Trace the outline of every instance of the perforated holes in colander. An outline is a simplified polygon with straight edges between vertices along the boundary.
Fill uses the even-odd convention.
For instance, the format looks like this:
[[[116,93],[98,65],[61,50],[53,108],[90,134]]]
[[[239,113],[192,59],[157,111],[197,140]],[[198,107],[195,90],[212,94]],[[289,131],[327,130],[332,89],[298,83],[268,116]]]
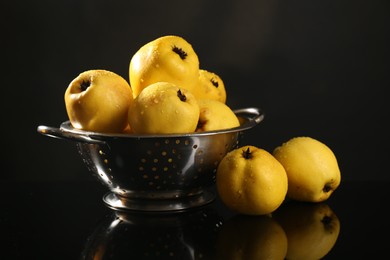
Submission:
[[[169,182],[175,185],[173,175],[175,172],[176,165],[175,160],[180,159],[181,155],[177,153],[177,149],[170,149],[170,145],[172,141],[166,139],[162,141],[157,141],[152,144],[152,148],[148,149],[144,155],[140,159],[138,165],[138,171],[139,173],[148,185],[150,187],[158,190],[165,186]],[[176,140],[176,143],[180,144],[180,140]]]
[[[103,171],[99,169],[97,170],[99,173],[103,182],[107,182],[107,184],[111,185],[112,183],[113,176],[110,174],[108,174],[112,172],[112,170],[109,166],[109,161],[106,157],[106,153],[102,150],[101,149],[98,151],[99,155],[104,159],[102,160],[105,166],[105,171]]]

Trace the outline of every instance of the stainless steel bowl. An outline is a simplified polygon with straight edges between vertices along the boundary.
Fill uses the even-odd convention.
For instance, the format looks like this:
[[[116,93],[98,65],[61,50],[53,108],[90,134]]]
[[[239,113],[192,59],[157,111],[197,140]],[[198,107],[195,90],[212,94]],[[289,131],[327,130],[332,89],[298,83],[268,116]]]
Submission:
[[[238,146],[243,132],[254,127],[262,121],[265,115],[259,108],[244,108],[233,110],[239,118],[241,123],[239,127],[224,130],[183,134],[145,135],[123,134],[106,134],[79,130],[72,127],[69,121],[63,122],[60,127],[38,126],[37,131],[42,134],[52,137],[75,141],[80,155],[87,167],[110,191],[103,196],[103,201],[111,208],[121,210],[152,211],[178,211],[205,205],[213,201],[216,196],[209,189],[214,184],[218,164],[227,153]]]

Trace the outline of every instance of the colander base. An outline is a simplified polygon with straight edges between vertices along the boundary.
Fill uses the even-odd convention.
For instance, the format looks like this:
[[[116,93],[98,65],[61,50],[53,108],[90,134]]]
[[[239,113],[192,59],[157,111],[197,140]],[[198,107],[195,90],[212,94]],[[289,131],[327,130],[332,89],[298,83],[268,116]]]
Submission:
[[[201,193],[196,195],[183,197],[175,199],[132,199],[119,196],[112,192],[108,192],[103,196],[103,200],[106,206],[115,210],[137,211],[152,212],[167,212],[184,211],[195,208],[207,205],[215,200],[215,194],[210,191],[205,190]]]

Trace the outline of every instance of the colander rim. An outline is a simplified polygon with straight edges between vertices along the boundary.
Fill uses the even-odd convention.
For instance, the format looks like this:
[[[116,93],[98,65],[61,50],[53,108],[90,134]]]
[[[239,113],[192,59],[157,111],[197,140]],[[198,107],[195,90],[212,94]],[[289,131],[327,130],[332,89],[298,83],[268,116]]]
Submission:
[[[60,126],[60,130],[73,134],[83,136],[100,139],[111,138],[131,138],[142,139],[165,138],[170,138],[195,137],[208,136],[222,134],[239,132],[250,129],[257,125],[264,119],[264,115],[263,111],[256,107],[249,107],[247,108],[236,109],[232,111],[244,122],[240,126],[232,128],[213,131],[209,131],[186,133],[158,134],[143,134],[121,133],[106,133],[89,131],[73,128],[69,120],[62,122]]]

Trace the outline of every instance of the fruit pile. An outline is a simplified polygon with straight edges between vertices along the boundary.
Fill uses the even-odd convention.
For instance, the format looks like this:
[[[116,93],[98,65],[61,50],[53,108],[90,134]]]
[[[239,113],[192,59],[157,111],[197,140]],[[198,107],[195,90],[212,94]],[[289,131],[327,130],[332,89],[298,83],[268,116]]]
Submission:
[[[293,138],[274,149],[272,153],[258,147],[249,145],[237,148],[226,155],[218,165],[216,177],[216,186],[221,199],[229,208],[240,213],[250,215],[263,215],[271,213],[277,210],[287,198],[291,200],[316,203],[326,201],[340,185],[341,177],[340,170],[335,155],[331,149],[323,143],[313,138],[301,136]]]
[[[129,66],[129,82],[119,75],[111,71],[98,69],[84,71],[71,81],[65,92],[65,104],[68,117],[70,122],[74,128],[83,130],[108,133],[161,134],[198,132],[225,129],[239,126],[239,120],[226,102],[227,95],[224,83],[218,74],[200,68],[199,59],[191,44],[181,37],[173,35],[167,35],[156,39],[144,45],[132,56]]]

